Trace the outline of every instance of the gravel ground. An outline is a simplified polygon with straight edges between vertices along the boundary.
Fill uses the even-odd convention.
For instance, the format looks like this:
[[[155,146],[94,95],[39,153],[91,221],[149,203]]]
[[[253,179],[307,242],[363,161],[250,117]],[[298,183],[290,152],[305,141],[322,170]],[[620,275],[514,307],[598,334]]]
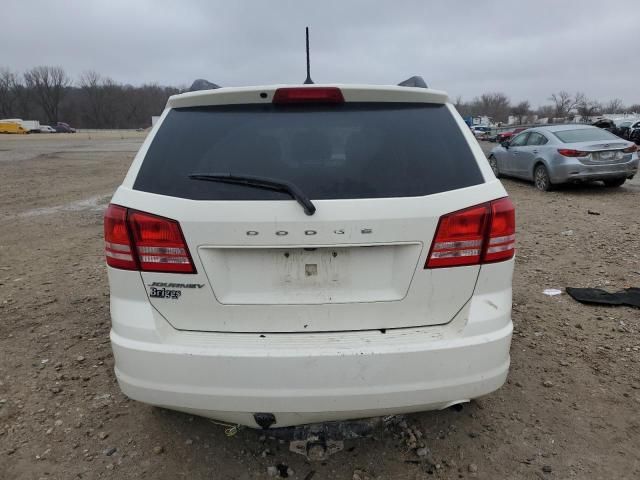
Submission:
[[[503,180],[517,208],[519,226],[513,313],[515,332],[512,348],[512,366],[508,382],[502,389],[462,409],[409,415],[406,424],[391,428],[374,438],[347,442],[347,449],[323,463],[308,463],[303,457],[288,452],[288,446],[245,429],[227,438],[224,428],[197,417],[150,407],[127,399],[117,388],[109,342],[108,290],[102,252],[101,211],[124,174],[144,134],[127,133],[0,137],[0,440],[0,479],[92,479],[96,478],[201,479],[245,479],[275,476],[300,479],[545,478],[607,479],[640,478],[640,356],[640,311],[629,308],[584,307],[564,294],[553,297],[543,295],[543,289],[582,285],[615,289],[640,285],[638,204],[640,189],[637,179],[616,190],[597,185],[569,187],[548,193],[537,192],[528,182]]]

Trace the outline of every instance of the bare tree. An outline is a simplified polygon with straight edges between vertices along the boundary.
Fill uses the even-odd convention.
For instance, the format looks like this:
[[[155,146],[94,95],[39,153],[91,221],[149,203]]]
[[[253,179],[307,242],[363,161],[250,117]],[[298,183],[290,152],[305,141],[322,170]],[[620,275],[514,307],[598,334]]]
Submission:
[[[43,66],[39,66],[31,69],[24,73],[25,85],[33,94],[35,99],[42,109],[49,122],[54,123],[58,121],[60,104],[66,92],[67,87],[71,86],[71,81],[62,67]]]
[[[573,108],[576,108],[581,104],[588,100],[587,99],[586,95],[582,92],[576,92],[575,96],[574,97]]]
[[[471,107],[468,102],[464,102],[462,96],[457,96],[454,101],[454,106],[461,116],[466,117],[472,115],[471,108]]]
[[[19,86],[18,76],[6,68],[0,68],[0,117],[4,118],[13,116],[15,106],[17,99],[17,90]]]
[[[94,128],[113,128],[118,126],[117,121],[117,111],[119,107],[119,100],[121,87],[108,77],[103,77],[95,71],[86,71],[80,78],[79,85],[83,94],[85,106],[83,116],[85,117],[87,126]]]
[[[589,121],[591,117],[599,115],[602,111],[602,107],[600,103],[594,100],[590,100],[583,94],[579,94],[581,95],[580,100],[578,104],[576,109],[578,114],[582,117],[582,121]]]
[[[569,117],[572,112],[583,99],[584,95],[579,93],[575,97],[563,90],[553,94],[548,98],[553,102],[555,118],[564,118]]]
[[[604,107],[603,108],[603,112],[611,114],[615,113],[619,113],[623,111],[624,111],[624,106],[622,100],[618,98],[615,98],[606,103]]]
[[[133,86],[119,83],[94,71],[85,72],[79,79],[77,87],[72,86],[72,82],[61,67],[40,66],[30,69],[22,75],[0,67],[0,117],[18,117],[53,122],[62,117],[68,122],[78,126],[93,128],[136,128],[150,126],[152,115],[159,115],[165,106],[168,97],[186,89],[150,84]],[[587,119],[604,112],[621,112],[640,113],[640,104],[632,105],[625,109],[620,99],[615,99],[607,103],[604,108],[597,101],[588,99],[581,91],[570,95],[566,90],[551,94],[551,104],[541,106],[535,111],[541,119],[567,118],[576,113]],[[464,101],[460,95],[454,98],[453,103],[460,114],[466,117],[486,115],[496,122],[505,122],[510,114],[516,116],[518,123],[523,123],[532,110],[530,103],[524,100],[512,106],[509,98],[502,92],[483,93],[471,101]]]
[[[516,105],[511,108],[511,115],[516,116],[518,124],[522,124],[524,118],[531,114],[531,107],[529,101],[522,101]]]
[[[640,104],[633,104],[626,108],[626,113],[635,114],[640,114]]]
[[[555,106],[551,105],[543,105],[538,108],[536,112],[539,117],[542,118],[548,118],[550,121],[553,117],[555,112]]]
[[[61,67],[35,67],[20,75],[0,66],[0,117],[19,117],[27,119],[37,119],[43,122],[54,122],[61,118],[73,125],[92,128],[136,128],[150,126],[152,115],[159,115],[165,106],[169,96],[180,92],[179,88],[154,85],[133,86],[120,84],[95,72],[86,72],[79,78],[79,87],[72,86],[69,78]]]
[[[487,115],[495,121],[503,122],[507,120],[510,108],[510,100],[505,94],[498,92],[491,93],[487,93],[475,98],[471,104],[471,111],[473,115]]]

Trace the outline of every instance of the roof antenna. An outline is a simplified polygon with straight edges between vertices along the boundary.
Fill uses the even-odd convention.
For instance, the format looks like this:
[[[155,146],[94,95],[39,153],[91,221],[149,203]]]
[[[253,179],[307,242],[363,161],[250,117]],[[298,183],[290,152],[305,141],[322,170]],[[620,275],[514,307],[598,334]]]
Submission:
[[[309,42],[309,27],[306,27],[306,57],[307,75],[306,79],[303,84],[312,84],[314,83],[311,78],[310,75],[310,63]]]

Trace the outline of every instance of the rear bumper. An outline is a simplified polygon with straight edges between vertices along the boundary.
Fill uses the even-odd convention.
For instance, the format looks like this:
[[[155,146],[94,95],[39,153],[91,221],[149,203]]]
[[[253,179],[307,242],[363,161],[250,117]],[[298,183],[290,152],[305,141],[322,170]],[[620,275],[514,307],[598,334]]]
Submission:
[[[310,354],[302,350],[289,339],[287,347],[282,339],[268,339],[261,345],[255,342],[243,352],[217,352],[213,349],[181,347],[159,348],[127,340],[112,332],[111,338],[116,361],[116,373],[121,389],[127,396],[140,401],[230,422],[256,427],[252,413],[266,412],[275,414],[277,427],[334,420],[342,420],[443,408],[451,404],[472,399],[494,391],[504,383],[508,372],[511,324],[490,334],[457,341],[435,341],[425,332],[402,332],[413,337],[410,347],[397,342],[399,337],[388,343],[383,341],[375,345],[355,342],[350,346]]]
[[[257,428],[252,413],[274,413],[277,427],[336,420],[343,420],[444,408],[452,404],[476,398],[498,389],[505,382],[510,362],[509,352],[512,328],[511,317],[511,288],[476,293],[449,324],[440,326],[355,332],[280,334],[213,333],[179,331],[174,329],[146,302],[136,300],[136,281],[125,288],[130,298],[112,297],[112,346],[115,358],[117,379],[123,392],[132,399],[155,405]],[[509,285],[513,265],[511,261],[491,266]],[[483,285],[481,272],[478,284]]]
[[[550,171],[550,176],[553,183],[563,183],[575,181],[583,181],[600,180],[614,178],[627,178],[637,174],[638,168],[638,159],[634,155],[630,161],[621,163],[602,165],[587,165],[582,163],[575,159],[567,159],[563,163],[553,166]]]

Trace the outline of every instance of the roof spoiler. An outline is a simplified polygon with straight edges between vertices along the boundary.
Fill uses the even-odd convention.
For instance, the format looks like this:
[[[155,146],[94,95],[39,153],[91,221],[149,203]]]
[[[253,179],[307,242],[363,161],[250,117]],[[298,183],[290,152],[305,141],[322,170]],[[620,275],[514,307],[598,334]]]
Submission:
[[[216,89],[221,88],[220,86],[207,80],[203,79],[196,79],[192,84],[188,90],[189,92],[205,90]],[[417,75],[409,78],[399,83],[398,86],[420,88],[428,88],[428,86],[422,77]]]
[[[209,81],[204,79],[196,79],[187,91],[189,92],[205,90],[216,89],[221,88],[220,86]]]
[[[403,81],[398,84],[398,86],[409,87],[424,88],[428,88],[427,84],[421,76],[413,76]]]

